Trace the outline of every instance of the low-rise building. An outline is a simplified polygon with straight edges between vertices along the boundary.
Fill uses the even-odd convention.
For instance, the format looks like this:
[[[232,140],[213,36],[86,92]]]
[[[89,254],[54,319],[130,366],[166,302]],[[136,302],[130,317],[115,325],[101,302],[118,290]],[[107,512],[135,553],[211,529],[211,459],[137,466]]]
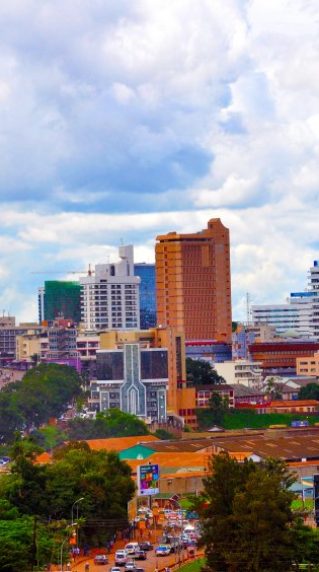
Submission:
[[[183,336],[172,329],[159,327],[150,330],[124,331],[115,330],[108,332],[101,333],[100,340],[100,348],[96,354],[96,379],[91,381],[91,397],[90,402],[92,407],[102,411],[115,407],[153,421],[165,422],[168,412],[176,415],[176,395],[178,383],[186,378],[185,363],[185,354]]]
[[[262,371],[259,363],[243,359],[237,359],[239,360],[228,361],[215,364],[215,368],[218,374],[224,378],[227,384],[233,385],[238,384],[244,385],[248,387],[257,389],[260,387],[262,380]]]
[[[249,346],[249,351],[250,359],[254,362],[258,362],[264,376],[274,374],[288,376],[296,374],[296,358],[308,358],[313,357],[314,353],[319,350],[319,343],[317,342],[294,340],[294,341],[269,342],[261,343],[254,343]]]
[[[308,357],[296,357],[296,369],[297,375],[304,375],[314,377],[319,377],[319,351],[316,351],[312,356]]]

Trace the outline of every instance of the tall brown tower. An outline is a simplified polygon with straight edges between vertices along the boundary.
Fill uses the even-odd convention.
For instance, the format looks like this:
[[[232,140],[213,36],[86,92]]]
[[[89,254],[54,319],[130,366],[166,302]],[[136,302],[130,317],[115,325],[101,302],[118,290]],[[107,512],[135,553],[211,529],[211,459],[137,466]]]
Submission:
[[[231,292],[230,259],[229,230],[222,224],[220,219],[210,219],[206,230],[192,234],[179,234],[172,232],[157,237],[156,250],[156,275],[157,313],[158,325],[174,327],[179,331],[185,331],[185,340],[215,340],[231,343]]]

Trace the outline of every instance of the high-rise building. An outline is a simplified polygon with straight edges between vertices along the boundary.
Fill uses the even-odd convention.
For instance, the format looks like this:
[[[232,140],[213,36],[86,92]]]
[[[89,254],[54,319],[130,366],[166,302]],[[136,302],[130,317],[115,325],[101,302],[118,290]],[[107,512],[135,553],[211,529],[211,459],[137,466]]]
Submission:
[[[208,229],[192,234],[179,234],[172,232],[157,237],[156,250],[156,285],[157,307],[157,321],[160,325],[173,327],[180,331],[185,331],[185,340],[213,340],[230,343],[232,334],[230,258],[229,231],[219,219],[211,219],[208,223]]]
[[[140,286],[140,325],[141,329],[148,329],[156,326],[156,291],[155,268],[155,264],[143,263],[136,263],[134,266],[134,274],[140,277],[141,281]]]
[[[79,282],[71,281],[45,281],[44,287],[40,287],[38,290],[38,303],[39,323],[41,324],[43,321],[52,322],[58,318],[63,317],[75,323],[79,323],[81,318],[80,293],[81,290]]]
[[[118,329],[125,330],[136,329],[140,327],[139,299],[139,290],[140,278],[134,274],[133,245],[119,247],[119,253],[120,261],[113,264],[99,264],[95,266],[95,270],[87,276],[80,279],[81,289],[81,320],[86,330],[95,331],[99,331],[107,329]]]
[[[319,261],[315,260],[308,273],[308,283],[307,287],[304,291],[292,292],[286,303],[282,304],[253,305],[251,309],[253,324],[266,324],[274,326],[278,335],[292,334],[293,333],[301,337],[319,339]]]

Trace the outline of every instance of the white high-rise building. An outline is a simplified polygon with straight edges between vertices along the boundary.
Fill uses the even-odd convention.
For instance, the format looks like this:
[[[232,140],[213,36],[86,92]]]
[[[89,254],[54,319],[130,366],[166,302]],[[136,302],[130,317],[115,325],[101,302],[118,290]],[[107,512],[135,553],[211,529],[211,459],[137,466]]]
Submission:
[[[253,323],[258,324],[267,324],[275,327],[278,335],[293,331],[301,337],[305,337],[315,339],[319,339],[319,261],[315,260],[312,267],[309,270],[307,288],[303,291],[291,293],[286,304],[264,305],[254,305],[251,309]]]
[[[98,331],[110,329],[120,329],[127,330],[140,328],[139,297],[139,290],[140,278],[134,275],[134,266],[133,245],[128,245],[119,247],[119,253],[120,261],[116,263],[104,264],[99,264],[95,266],[95,270],[87,276],[80,279],[81,289],[81,320],[86,330],[94,331]]]

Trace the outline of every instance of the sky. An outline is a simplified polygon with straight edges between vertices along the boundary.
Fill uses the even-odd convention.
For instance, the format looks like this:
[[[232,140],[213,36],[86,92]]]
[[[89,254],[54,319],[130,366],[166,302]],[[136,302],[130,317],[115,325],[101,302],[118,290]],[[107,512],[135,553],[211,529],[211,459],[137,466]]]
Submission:
[[[0,0],[0,310],[16,315],[21,322],[37,319],[37,288],[47,279],[65,279],[93,264],[115,260],[120,243],[134,243],[136,261],[154,261],[155,235],[169,231],[194,232],[206,227],[208,219],[218,217],[230,229],[233,312],[234,319],[246,319],[246,292],[252,303],[282,303],[291,291],[304,289],[311,261],[319,257],[318,193],[319,187],[319,0],[100,0]]]

